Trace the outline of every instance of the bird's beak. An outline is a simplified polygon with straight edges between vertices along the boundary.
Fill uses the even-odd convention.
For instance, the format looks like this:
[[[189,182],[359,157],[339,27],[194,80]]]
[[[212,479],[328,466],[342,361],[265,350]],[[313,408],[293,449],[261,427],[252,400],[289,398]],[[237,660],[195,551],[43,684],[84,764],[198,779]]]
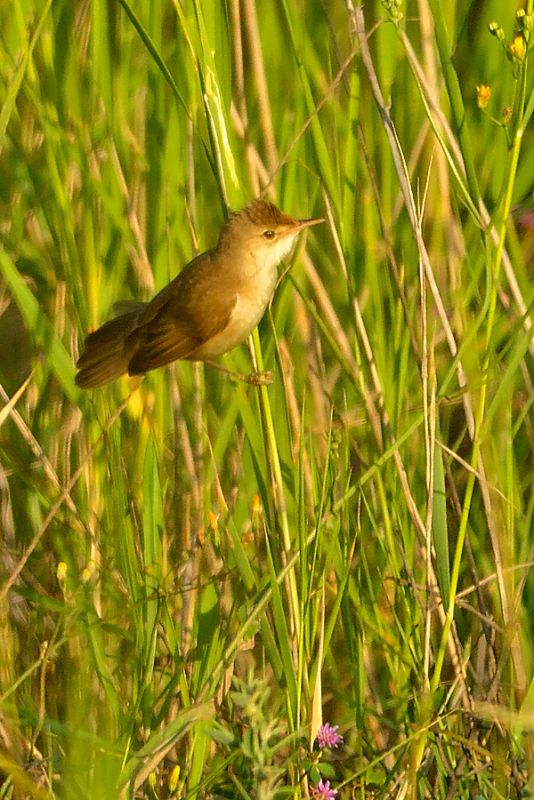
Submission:
[[[298,230],[325,222],[325,218],[310,218],[312,219],[296,220],[296,226]]]
[[[312,218],[310,219],[292,219],[291,222],[287,223],[281,232],[281,236],[296,236],[302,229],[325,222],[324,218]]]

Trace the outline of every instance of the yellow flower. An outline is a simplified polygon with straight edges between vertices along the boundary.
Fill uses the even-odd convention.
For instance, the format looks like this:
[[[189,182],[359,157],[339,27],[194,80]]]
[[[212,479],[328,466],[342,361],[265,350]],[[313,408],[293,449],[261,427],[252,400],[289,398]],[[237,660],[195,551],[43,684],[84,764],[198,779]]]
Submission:
[[[210,510],[207,515],[208,517],[208,524],[211,531],[215,533],[217,530],[217,517],[214,512]]]
[[[512,42],[508,46],[507,50],[512,59],[520,63],[524,61],[526,54],[526,42],[524,36],[520,34],[515,36]]]
[[[477,95],[477,104],[480,109],[484,109],[487,107],[489,100],[491,96],[491,89],[489,85],[482,84],[476,87]]]
[[[253,515],[257,515],[261,514],[262,508],[260,496],[257,494],[255,494],[252,501],[252,511]]]
[[[81,578],[82,583],[86,584],[90,582],[96,574],[96,565],[94,561],[90,560],[84,570],[82,571]]]
[[[170,774],[168,779],[169,789],[171,793],[176,791],[180,775],[180,765],[175,765]]]

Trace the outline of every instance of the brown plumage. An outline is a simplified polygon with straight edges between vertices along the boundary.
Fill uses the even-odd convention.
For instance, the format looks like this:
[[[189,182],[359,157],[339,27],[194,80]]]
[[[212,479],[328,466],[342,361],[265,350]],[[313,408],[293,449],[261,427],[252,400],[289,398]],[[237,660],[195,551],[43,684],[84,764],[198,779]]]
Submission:
[[[179,359],[209,360],[233,348],[246,338],[261,319],[276,285],[278,263],[289,252],[298,233],[304,228],[322,221],[318,219],[298,220],[289,217],[273,205],[261,200],[257,200],[229,218],[222,230],[216,248],[194,258],[179,275],[147,303],[125,301],[117,304],[118,315],[88,336],[78,362],[77,385],[83,388],[97,388],[114,380],[123,374],[137,375]]]

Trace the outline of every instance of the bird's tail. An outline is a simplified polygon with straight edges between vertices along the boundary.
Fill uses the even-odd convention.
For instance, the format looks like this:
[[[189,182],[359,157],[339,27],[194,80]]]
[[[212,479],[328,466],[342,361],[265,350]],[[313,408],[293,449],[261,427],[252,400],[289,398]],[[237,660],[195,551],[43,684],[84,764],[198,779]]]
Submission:
[[[107,322],[98,329],[88,335],[85,341],[83,352],[77,362],[78,372],[75,379],[76,384],[83,389],[98,388],[116,379],[127,372],[129,363],[135,352],[134,337],[129,338],[137,325],[139,317],[146,304],[142,303],[125,303],[117,304],[117,310],[121,310],[118,316]]]

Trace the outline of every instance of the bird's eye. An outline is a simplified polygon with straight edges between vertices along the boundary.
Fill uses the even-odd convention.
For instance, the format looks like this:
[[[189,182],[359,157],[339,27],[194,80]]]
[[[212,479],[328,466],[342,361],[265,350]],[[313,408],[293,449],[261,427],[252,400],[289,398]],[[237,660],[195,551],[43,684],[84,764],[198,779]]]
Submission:
[[[276,235],[274,231],[272,230],[265,230],[262,235],[265,239],[270,240],[274,239]]]

